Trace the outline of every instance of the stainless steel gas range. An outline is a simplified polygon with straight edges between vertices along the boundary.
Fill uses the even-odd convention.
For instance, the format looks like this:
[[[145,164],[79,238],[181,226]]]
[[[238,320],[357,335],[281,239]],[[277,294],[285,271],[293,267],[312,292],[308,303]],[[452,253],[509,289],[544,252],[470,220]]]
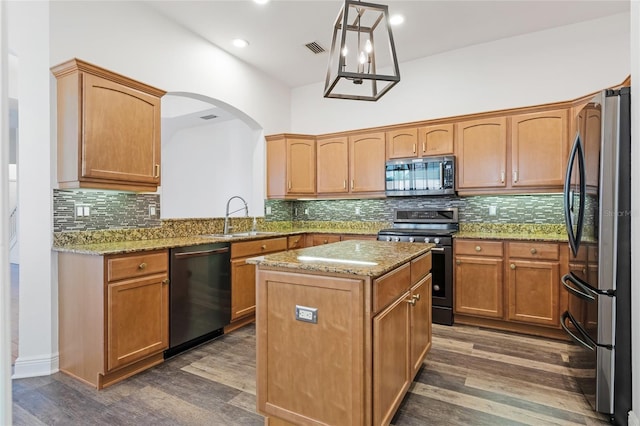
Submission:
[[[432,322],[438,324],[453,325],[453,270],[452,237],[459,229],[458,214],[458,208],[395,209],[394,213],[393,228],[385,229],[378,232],[378,241],[388,241],[422,243],[432,243],[436,245],[432,250]]]

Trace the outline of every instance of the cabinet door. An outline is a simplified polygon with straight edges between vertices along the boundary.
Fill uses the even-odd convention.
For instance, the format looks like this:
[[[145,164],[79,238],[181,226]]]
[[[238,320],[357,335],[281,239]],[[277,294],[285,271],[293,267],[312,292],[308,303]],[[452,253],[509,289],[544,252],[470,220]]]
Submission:
[[[286,195],[287,189],[287,166],[286,161],[287,153],[286,141],[284,137],[278,137],[274,138],[267,138],[266,143],[266,161],[267,199],[278,198],[282,198]]]
[[[317,141],[317,194],[330,193],[344,193],[348,192],[348,182],[349,178],[348,173],[349,169],[348,154],[348,137],[339,137],[337,138],[325,139]]]
[[[386,132],[387,150],[387,159],[418,157],[418,137],[416,128],[409,128],[407,129],[400,129]]]
[[[471,121],[456,124],[456,147],[458,180],[457,185],[459,189],[492,188],[506,187],[506,142],[507,130],[505,117],[495,118]]]
[[[168,294],[167,275],[161,274],[141,278],[117,282],[107,285],[107,370],[110,371],[139,360],[168,348]]]
[[[365,192],[377,192],[384,193],[385,189],[385,133],[377,133],[354,136],[349,137],[349,141],[350,151],[349,155],[350,161],[351,185],[350,189],[352,193]]]
[[[503,318],[503,259],[484,257],[469,257],[457,256],[455,274],[455,313],[494,318]]]
[[[431,296],[432,280],[432,275],[429,274],[415,285],[411,290],[411,297],[415,299],[415,303],[411,308],[411,332],[410,336],[411,348],[411,373],[410,378],[413,379],[422,365],[424,359],[432,344],[432,302]]]
[[[442,125],[436,125],[418,128],[419,146],[419,151],[422,156],[429,156],[450,155],[454,153],[454,124],[446,124]]]
[[[568,153],[568,128],[567,109],[512,116],[511,121],[511,132],[512,162],[511,187],[529,187],[562,186],[564,182],[564,177]]]
[[[81,177],[121,181],[160,184],[160,102],[159,98],[93,75],[82,73],[83,94],[82,141]]]
[[[373,425],[389,424],[394,414],[411,382],[410,375],[409,333],[410,327],[409,292],[406,292],[394,303],[373,318]]]
[[[231,263],[232,270],[231,275],[232,279],[231,294],[231,321],[255,313],[256,298],[255,279],[255,265],[246,263],[246,258],[232,260]]]
[[[316,172],[315,168],[316,164],[315,145],[315,141],[310,139],[306,139],[286,138],[287,156],[287,194],[315,194],[316,188]]]
[[[508,292],[509,305],[508,310],[508,320],[540,325],[559,327],[558,301],[559,297],[559,264],[555,262],[543,262],[511,260],[509,265]]]

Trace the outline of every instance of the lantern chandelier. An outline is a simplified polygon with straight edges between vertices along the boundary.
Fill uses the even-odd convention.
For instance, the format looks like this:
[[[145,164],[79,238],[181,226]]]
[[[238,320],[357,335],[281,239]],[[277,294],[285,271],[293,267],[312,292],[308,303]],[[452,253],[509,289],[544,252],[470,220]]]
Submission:
[[[400,81],[399,71],[395,48],[388,15],[388,6],[352,0],[346,0],[335,22],[332,42],[325,84],[324,97],[329,98],[376,101]],[[378,69],[377,64],[384,64],[384,72]]]

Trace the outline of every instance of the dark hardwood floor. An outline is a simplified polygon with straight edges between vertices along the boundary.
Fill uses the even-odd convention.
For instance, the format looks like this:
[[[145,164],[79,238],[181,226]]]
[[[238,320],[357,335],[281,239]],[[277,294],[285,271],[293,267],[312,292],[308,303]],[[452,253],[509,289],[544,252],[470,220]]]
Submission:
[[[593,412],[578,391],[574,375],[566,362],[575,346],[561,342],[463,326],[435,326],[433,347],[393,421],[393,425],[583,425],[606,424],[605,419]],[[61,373],[45,377],[13,380],[13,416],[15,425],[263,425],[263,418],[255,412],[255,327],[250,325],[171,359],[158,366],[102,391],[97,391]]]

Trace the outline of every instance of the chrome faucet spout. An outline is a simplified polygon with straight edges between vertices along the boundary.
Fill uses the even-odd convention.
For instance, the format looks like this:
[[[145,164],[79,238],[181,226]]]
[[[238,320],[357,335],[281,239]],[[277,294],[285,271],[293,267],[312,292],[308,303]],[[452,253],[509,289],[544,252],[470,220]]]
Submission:
[[[245,217],[248,217],[248,205],[246,201],[242,197],[238,196],[232,196],[227,202],[224,223],[223,234],[228,234],[231,227],[229,224],[229,215],[245,209]],[[229,208],[231,201],[236,198],[239,199],[244,203],[244,206],[236,210],[229,212]]]

